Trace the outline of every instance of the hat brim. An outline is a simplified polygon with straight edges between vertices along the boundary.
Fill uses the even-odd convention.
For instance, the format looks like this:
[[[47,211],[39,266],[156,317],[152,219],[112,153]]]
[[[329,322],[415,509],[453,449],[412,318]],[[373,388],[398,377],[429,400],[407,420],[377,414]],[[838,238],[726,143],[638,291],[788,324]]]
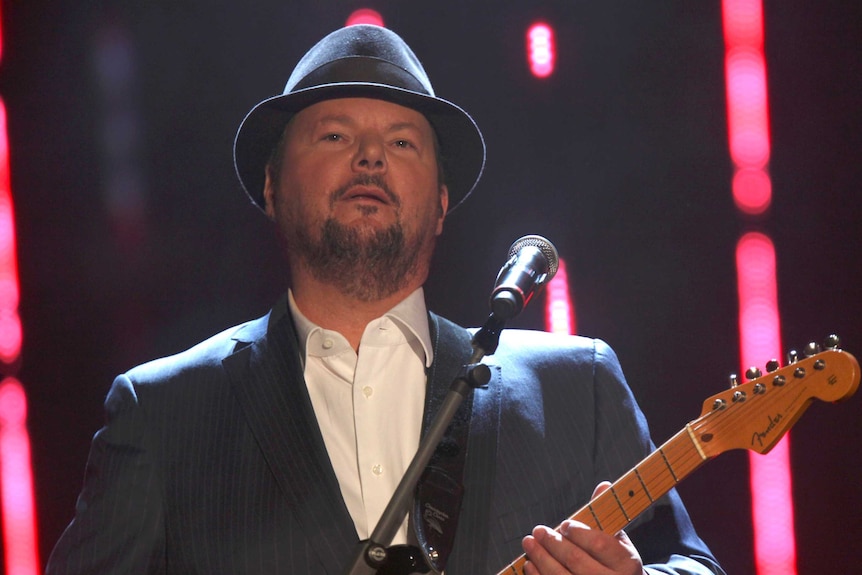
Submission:
[[[245,191],[257,206],[264,210],[265,167],[288,122],[295,114],[314,103],[338,98],[365,97],[385,100],[417,110],[425,116],[435,131],[438,139],[449,196],[450,211],[459,205],[473,190],[483,171],[485,159],[485,145],[481,133],[472,118],[460,107],[443,99],[383,84],[346,82],[312,87],[270,98],[261,102],[250,111],[241,124],[234,141],[234,159],[236,172]]]

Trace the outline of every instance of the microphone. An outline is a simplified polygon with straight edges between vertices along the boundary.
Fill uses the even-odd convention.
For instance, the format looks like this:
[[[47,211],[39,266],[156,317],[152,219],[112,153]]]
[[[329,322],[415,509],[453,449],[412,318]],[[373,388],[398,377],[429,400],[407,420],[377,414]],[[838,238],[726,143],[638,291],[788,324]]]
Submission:
[[[550,241],[538,235],[527,235],[515,241],[509,249],[509,259],[499,272],[491,296],[491,312],[499,320],[505,321],[517,315],[537,292],[556,274],[559,264],[559,257],[556,249]]]

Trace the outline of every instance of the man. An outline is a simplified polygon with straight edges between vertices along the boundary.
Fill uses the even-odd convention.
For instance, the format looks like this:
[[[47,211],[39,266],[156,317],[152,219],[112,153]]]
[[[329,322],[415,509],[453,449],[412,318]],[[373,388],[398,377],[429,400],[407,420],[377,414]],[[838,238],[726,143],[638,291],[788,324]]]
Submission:
[[[95,436],[75,517],[49,559],[48,573],[344,573],[358,542],[370,535],[449,385],[471,356],[471,333],[425,310],[422,286],[447,213],[471,192],[484,166],[484,142],[468,113],[435,95],[424,71],[409,47],[395,33],[373,26],[355,26],[331,33],[308,52],[295,69],[282,95],[262,102],[243,120],[235,144],[236,170],[249,196],[276,224],[291,274],[290,290],[266,317],[232,328],[179,355],[144,364],[117,378],[106,400],[107,424]],[[452,489],[436,489],[435,481],[423,479],[411,523],[404,521],[393,543],[420,543],[429,561],[449,575],[495,573],[524,550],[530,557],[525,573],[721,573],[674,492],[659,500],[624,532],[606,533],[567,521],[559,533],[538,525],[563,519],[587,501],[597,483],[620,476],[651,450],[646,424],[627,387],[613,352],[601,341],[514,331],[504,332],[498,351],[489,358],[492,380],[467,400],[431,462]],[[451,551],[432,531],[455,536]]]

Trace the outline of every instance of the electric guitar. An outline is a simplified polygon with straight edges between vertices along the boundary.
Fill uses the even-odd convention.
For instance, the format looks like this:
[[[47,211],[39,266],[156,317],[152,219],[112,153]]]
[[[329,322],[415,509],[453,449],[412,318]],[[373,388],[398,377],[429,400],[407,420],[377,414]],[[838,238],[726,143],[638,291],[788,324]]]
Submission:
[[[830,402],[844,400],[855,393],[860,383],[860,370],[858,362],[852,355],[837,348],[838,340],[832,335],[827,343],[828,350],[817,353],[816,345],[809,344],[810,356],[798,360],[793,352],[790,364],[780,369],[775,359],[767,364],[768,375],[762,375],[756,370],[749,370],[750,381],[708,398],[704,403],[702,414],[610,486],[569,518],[605,532],[617,533],[643,512],[656,500],[708,460],[726,451],[734,449],[747,449],[766,454],[799,418],[814,398]],[[526,557],[522,555],[497,575],[523,575]]]

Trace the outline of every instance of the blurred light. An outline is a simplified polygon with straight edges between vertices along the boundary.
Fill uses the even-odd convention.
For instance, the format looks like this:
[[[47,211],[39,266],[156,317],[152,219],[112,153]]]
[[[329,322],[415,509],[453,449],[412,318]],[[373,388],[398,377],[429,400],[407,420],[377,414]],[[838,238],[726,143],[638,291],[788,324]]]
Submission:
[[[797,574],[795,538],[793,516],[792,481],[790,466],[790,437],[788,433],[768,454],[763,455],[749,451],[750,473],[750,482],[752,494],[752,508],[755,538],[754,544],[757,575],[793,575]]]
[[[39,571],[39,562],[36,539],[35,511],[29,438],[26,426],[27,402],[21,384],[14,378],[8,377],[0,385],[0,487],[3,515],[2,519],[5,557],[5,574],[10,575],[36,575]]]
[[[725,41],[726,46],[742,44],[761,49],[763,45],[763,13],[761,0],[724,0],[722,4],[722,12]]]
[[[738,241],[736,255],[740,316],[741,358],[745,366],[760,365],[770,359],[780,357],[779,319],[776,272],[775,252],[773,244],[766,235],[755,232],[749,232]]]
[[[101,24],[94,38],[92,61],[100,97],[102,189],[108,213],[119,244],[126,254],[138,254],[146,232],[147,187],[144,182],[144,171],[141,165],[142,126],[144,122],[141,115],[137,97],[137,56],[133,38],[122,22],[110,20]]]
[[[722,13],[725,48],[725,63],[729,150],[735,166],[732,188],[735,205],[743,214],[756,215],[764,213],[771,203],[772,185],[768,170],[770,155],[769,117],[762,0],[722,0]],[[758,575],[793,575],[797,574],[789,445],[789,434],[766,455],[749,452],[755,562]],[[746,233],[737,243],[736,258],[738,280],[741,371],[781,356],[780,316],[778,307],[775,248],[768,236],[758,233]]]
[[[571,295],[566,266],[564,260],[560,258],[558,270],[554,277],[547,285],[546,306],[546,317],[545,322],[546,330],[552,333],[567,334],[576,334],[576,328],[574,306]]]
[[[384,26],[384,21],[382,15],[378,12],[372,9],[366,8],[362,8],[356,10],[349,15],[344,25],[349,26],[361,24],[370,24],[380,26]]]
[[[789,434],[766,455],[750,452],[750,483],[751,487],[755,558],[758,575],[792,575],[796,573],[796,553],[793,514],[792,483],[789,454]],[[775,249],[771,240],[764,234],[752,232],[744,235],[738,242],[736,253],[738,282],[741,372],[751,366],[762,365],[770,359],[781,357],[780,320],[778,305]]]
[[[6,377],[0,384],[0,510],[2,517],[4,568],[5,575],[38,575],[40,566],[37,545],[35,510],[29,436],[26,426],[27,404],[25,393],[19,381],[13,377]],[[19,293],[14,216],[11,187],[8,135],[5,104],[0,98],[0,359],[4,372],[13,371],[20,356],[22,339],[20,318],[18,314]],[[0,14],[0,56],[2,56],[2,14]]]
[[[14,214],[12,201],[5,105],[0,98],[0,362],[9,365],[14,363],[20,355],[22,338],[20,320],[18,313],[19,296]]]
[[[738,209],[745,213],[754,215],[762,213],[767,209],[771,199],[771,180],[768,174],[762,169],[740,169],[734,174],[732,186],[734,200]]]
[[[755,215],[765,212],[771,204],[772,188],[767,168],[771,153],[766,68],[763,46],[763,18],[761,0],[723,0],[722,10],[725,47],[725,65],[729,152],[735,167],[733,194],[737,207],[746,214]]]
[[[542,23],[536,23],[529,27],[527,34],[527,55],[530,68],[533,75],[539,78],[544,78],[549,76],[554,72],[556,50],[554,34],[552,29],[549,25]]]
[[[6,364],[11,364],[15,362],[20,355],[22,340],[22,331],[20,319],[17,313],[11,313],[7,310],[0,310],[0,361]]]
[[[768,129],[765,63],[762,52],[745,49],[736,49],[726,55],[726,64],[729,138],[731,157],[738,166],[746,168],[762,168],[768,163],[770,151],[770,143]]]

